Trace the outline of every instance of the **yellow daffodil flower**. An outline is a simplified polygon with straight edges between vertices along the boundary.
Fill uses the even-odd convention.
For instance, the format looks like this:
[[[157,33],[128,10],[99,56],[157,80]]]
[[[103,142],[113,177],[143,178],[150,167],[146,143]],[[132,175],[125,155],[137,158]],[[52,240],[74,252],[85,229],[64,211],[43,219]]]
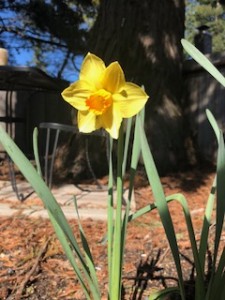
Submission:
[[[80,132],[89,133],[100,128],[104,128],[112,137],[116,139],[118,138],[119,130],[123,118],[129,118],[137,114],[144,106],[149,96],[138,86],[132,83],[125,81],[125,77],[123,71],[118,62],[113,62],[107,68],[100,58],[90,53],[88,53],[84,59],[81,68],[79,80],[72,84],[62,92],[62,97],[75,108],[78,110],[78,114],[77,121]]]

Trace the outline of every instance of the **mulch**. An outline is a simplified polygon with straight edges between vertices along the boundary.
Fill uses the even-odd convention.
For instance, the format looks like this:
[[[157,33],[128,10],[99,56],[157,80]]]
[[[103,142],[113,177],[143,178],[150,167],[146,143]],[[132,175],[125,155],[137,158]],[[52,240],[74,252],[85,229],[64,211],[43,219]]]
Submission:
[[[65,256],[49,221],[41,218],[28,218],[18,214],[11,217],[1,217],[0,222],[0,299],[14,300],[25,299],[35,300],[72,299],[85,299],[72,269]],[[157,211],[153,211],[135,220],[129,224],[126,242],[125,260],[123,272],[123,299],[145,299],[154,290],[177,284],[177,276],[168,245]],[[213,170],[202,169],[172,174],[161,178],[164,189],[166,195],[182,192],[187,199],[192,216],[197,240],[200,235],[205,207],[214,175]],[[82,222],[96,264],[96,268],[102,292],[102,299],[107,299],[107,252],[106,245],[102,241],[106,231],[106,223],[102,221],[96,221],[88,219]],[[176,232],[182,259],[181,259],[187,282],[189,281],[193,267],[188,236],[181,207],[175,202],[169,204]],[[138,174],[135,184],[135,198],[137,209],[153,202],[152,193],[144,175]],[[73,219],[70,223],[75,235],[80,240],[77,221]]]

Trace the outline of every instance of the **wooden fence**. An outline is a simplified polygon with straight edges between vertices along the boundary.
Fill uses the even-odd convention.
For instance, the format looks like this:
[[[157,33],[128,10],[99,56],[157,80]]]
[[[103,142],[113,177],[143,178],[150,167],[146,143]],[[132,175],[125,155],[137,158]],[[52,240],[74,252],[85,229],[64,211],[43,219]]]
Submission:
[[[187,128],[190,128],[190,133],[196,142],[199,154],[205,159],[210,161],[215,159],[217,148],[217,143],[214,134],[206,116],[206,109],[210,109],[213,114],[214,115],[223,131],[225,130],[225,88],[219,83],[206,71],[193,60],[187,60],[184,64],[184,107],[186,115]],[[225,75],[225,53],[218,55],[208,55],[208,57],[214,65],[218,68],[221,73]]]
[[[13,123],[8,125],[3,122],[0,123],[0,125],[6,128],[8,127],[9,132],[12,125],[10,134],[16,143],[23,151],[27,156],[32,156],[33,152],[32,139],[33,129],[38,126],[40,122],[57,122],[67,124],[72,124],[71,110],[71,106],[64,101],[61,96],[59,92],[27,92],[13,92],[12,99],[12,117],[20,118],[22,121]],[[5,102],[6,92],[0,90],[0,117],[4,117],[6,113]],[[0,152],[3,151],[0,144]]]

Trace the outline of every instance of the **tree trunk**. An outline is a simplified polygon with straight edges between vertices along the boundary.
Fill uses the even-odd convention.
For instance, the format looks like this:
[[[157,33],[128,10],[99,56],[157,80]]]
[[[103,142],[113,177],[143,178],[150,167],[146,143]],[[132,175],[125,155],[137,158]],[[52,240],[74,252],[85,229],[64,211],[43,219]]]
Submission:
[[[184,0],[113,0],[115,1],[100,0],[99,14],[90,34],[89,47],[89,51],[99,56],[108,64],[113,61],[118,60],[125,72],[126,80],[131,81],[140,85],[144,85],[145,89],[150,96],[150,98],[146,106],[146,131],[156,164],[161,174],[171,171],[177,170],[185,160],[184,149],[184,136],[183,131],[181,102],[182,94],[182,50],[180,41],[184,33],[184,21],[185,7]]]

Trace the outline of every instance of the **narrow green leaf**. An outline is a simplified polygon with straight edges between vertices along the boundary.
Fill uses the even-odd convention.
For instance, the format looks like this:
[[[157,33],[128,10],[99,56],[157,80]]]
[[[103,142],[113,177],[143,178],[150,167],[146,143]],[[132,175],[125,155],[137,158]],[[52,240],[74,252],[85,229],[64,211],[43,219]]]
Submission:
[[[225,270],[225,249],[223,249],[222,253],[219,260],[216,272],[213,275],[213,280],[211,286],[210,295],[210,299],[225,299],[221,297],[224,287],[225,283],[224,268]]]
[[[212,129],[213,129],[218,142],[219,143],[220,134],[220,130],[218,126],[217,122],[213,115],[209,109],[207,109],[206,112],[207,117],[212,127]]]
[[[150,204],[140,209],[132,214],[129,215],[128,222],[130,222],[142,216],[147,213],[148,213],[157,208],[155,204]]]
[[[211,274],[212,274],[208,284],[208,288],[206,298],[206,300],[211,300],[213,296],[215,284],[218,284],[218,282],[215,283],[215,279],[214,276],[216,273],[216,266],[218,258],[218,254],[221,237],[224,222],[225,204],[224,198],[225,192],[225,184],[224,186],[225,178],[225,148],[224,143],[223,136],[222,132],[220,132],[219,141],[219,145],[217,161],[217,171],[216,184],[217,188],[216,211],[216,217],[215,236],[214,247],[212,267]],[[220,280],[218,275],[217,280],[220,284]]]
[[[137,118],[136,116],[135,122],[135,126],[133,143],[131,161],[130,171],[129,190],[128,195],[128,199],[126,199],[126,207],[124,216],[123,221],[121,233],[121,266],[123,266],[124,257],[125,245],[127,230],[127,226],[129,218],[130,212],[130,207],[133,195],[134,185],[134,180],[138,163],[138,162],[140,155],[140,147],[139,132],[136,120]],[[124,157],[124,160],[128,158]]]
[[[42,173],[40,161],[38,147],[38,130],[36,127],[33,132],[33,144],[34,156],[38,174],[42,177]]]
[[[80,283],[84,293],[85,293],[86,298],[92,300],[91,296],[90,298],[89,290],[84,279],[85,277],[80,270],[78,266],[74,257],[73,251],[69,245],[67,238],[63,231],[61,227],[58,223],[54,215],[49,211],[49,217],[54,228],[57,236],[69,261],[75,272]],[[97,300],[100,300],[96,298],[94,298]]]
[[[121,295],[121,287],[122,283],[121,281],[122,273],[122,269],[121,262],[122,264],[121,249],[121,240],[122,218],[122,210],[123,190],[123,186],[122,167],[123,163],[124,145],[124,141],[123,126],[121,126],[119,135],[117,153],[117,196],[116,210],[115,221],[115,227],[113,235],[112,264],[112,272],[113,288],[110,292],[110,300],[116,300],[120,299]]]
[[[57,221],[62,227],[69,240],[71,240],[73,245],[79,249],[78,245],[75,240],[71,229],[63,213],[61,208],[55,199],[50,190],[43,180],[37,172],[31,163],[25,156],[22,152],[1,126],[0,127],[0,141],[8,154],[17,166],[22,173],[26,179],[31,185],[45,205],[46,209],[50,211],[55,217]],[[78,252],[78,257],[82,254]]]
[[[94,262],[89,246],[88,242],[86,238],[85,233],[82,226],[80,219],[79,211],[78,209],[76,196],[74,196],[74,204],[75,208],[78,218],[78,223],[81,240],[83,248],[85,254],[86,262],[90,272],[93,283],[91,283],[92,287],[91,288],[92,291],[94,291],[94,295],[95,299],[100,299],[101,297],[101,293],[99,287],[96,271]]]
[[[112,159],[113,151],[113,140],[110,136],[109,141],[109,171],[108,190],[107,211],[107,235],[108,245],[107,249],[108,267],[109,290],[110,292],[113,288],[112,259],[113,235],[114,229],[114,224],[113,220],[114,216],[114,208],[113,187],[114,180],[113,173],[113,157]]]
[[[225,79],[224,77],[211,62],[207,59],[205,55],[204,55],[194,46],[191,43],[184,39],[182,39],[181,42],[183,47],[190,56],[206,70],[219,82],[225,87]]]
[[[200,248],[199,252],[203,260],[203,255],[206,256],[207,246],[205,239],[208,234],[213,206],[214,202],[215,194],[217,191],[216,208],[216,227],[214,246],[213,260],[213,264],[211,272],[211,276],[209,282],[206,296],[206,300],[216,299],[220,299],[222,300],[221,295],[224,291],[222,287],[224,284],[224,278],[222,275],[225,265],[225,255],[223,250],[222,256],[220,257],[219,264],[216,271],[217,259],[220,241],[224,222],[225,204],[224,200],[225,190],[224,179],[225,181],[225,149],[223,137],[223,134],[219,128],[215,119],[211,112],[207,110],[207,116],[217,138],[218,144],[217,167],[217,173],[212,187],[211,194],[208,201],[207,206],[208,211],[206,210],[205,218],[203,228],[200,244]],[[217,290],[220,292],[217,295]]]
[[[225,206],[225,200],[224,202],[225,193],[225,149],[223,137],[223,133],[221,132],[220,131],[219,146],[218,152],[217,167],[217,195],[216,216],[216,234],[215,238],[214,259],[214,266],[216,263],[217,257],[220,240],[223,227],[224,220]]]
[[[91,280],[88,268],[86,265],[78,244],[73,234],[72,230],[67,221],[63,213],[61,208],[55,199],[50,190],[35,169],[29,160],[25,156],[22,152],[1,126],[0,127],[0,141],[10,157],[18,167],[24,176],[36,192],[37,194],[44,203],[46,209],[47,209],[49,214],[53,215],[58,225],[64,233],[67,238],[70,242],[81,264],[85,278],[90,284]]]
[[[122,253],[124,253],[126,235],[127,227],[128,222],[131,220],[130,217],[130,206],[133,194],[134,186],[134,181],[136,173],[137,167],[141,152],[140,142],[139,133],[139,129],[137,121],[137,117],[136,115],[135,122],[134,136],[133,143],[132,152],[130,170],[129,190],[128,195],[126,210],[124,216],[122,232]],[[144,124],[144,120],[145,108],[143,108],[141,112],[137,115],[141,118],[141,123]]]
[[[179,251],[177,244],[176,237],[173,224],[170,213],[168,208],[166,199],[155,164],[149,147],[142,123],[138,118],[141,146],[142,154],[146,171],[150,185],[151,185],[155,202],[166,234],[171,250],[173,256],[177,271],[182,300],[185,300],[185,295],[183,277],[181,266],[180,262]]]
[[[201,265],[200,258],[198,252],[193,226],[189,208],[188,207],[187,201],[183,194],[178,193],[167,197],[167,200],[175,200],[179,202],[183,210],[184,214],[190,241],[196,270],[195,289],[195,299],[204,299],[205,295],[204,282],[204,270],[202,270]]]
[[[222,280],[221,280],[223,285],[218,298],[220,300],[224,300],[225,298],[225,274],[223,274]]]
[[[199,253],[202,269],[204,272],[205,268],[205,261],[207,250],[208,245],[208,241],[209,229],[211,225],[211,221],[212,213],[215,201],[216,188],[217,182],[216,176],[215,176],[208,199],[205,212],[204,217],[203,225],[201,235],[199,249]],[[206,112],[207,117],[211,125],[217,139],[219,145],[220,134],[220,130],[216,121],[210,110],[207,109]]]
[[[133,118],[128,118],[126,121],[126,126],[125,143],[124,147],[123,164],[123,169],[122,174],[124,177],[124,175],[126,171],[127,165],[128,155],[130,140],[132,125]]]
[[[213,185],[212,184],[210,195],[209,195],[207,203],[205,212],[204,217],[201,235],[199,247],[199,254],[202,271],[203,273],[205,269],[205,262],[208,245],[208,240],[209,230],[211,225],[211,221],[212,213],[215,201],[216,183],[216,178],[214,178]]]
[[[153,293],[149,296],[149,300],[159,300],[168,299],[168,296],[171,294],[180,294],[180,290],[179,287],[171,287],[167,288],[163,290],[158,291]]]

